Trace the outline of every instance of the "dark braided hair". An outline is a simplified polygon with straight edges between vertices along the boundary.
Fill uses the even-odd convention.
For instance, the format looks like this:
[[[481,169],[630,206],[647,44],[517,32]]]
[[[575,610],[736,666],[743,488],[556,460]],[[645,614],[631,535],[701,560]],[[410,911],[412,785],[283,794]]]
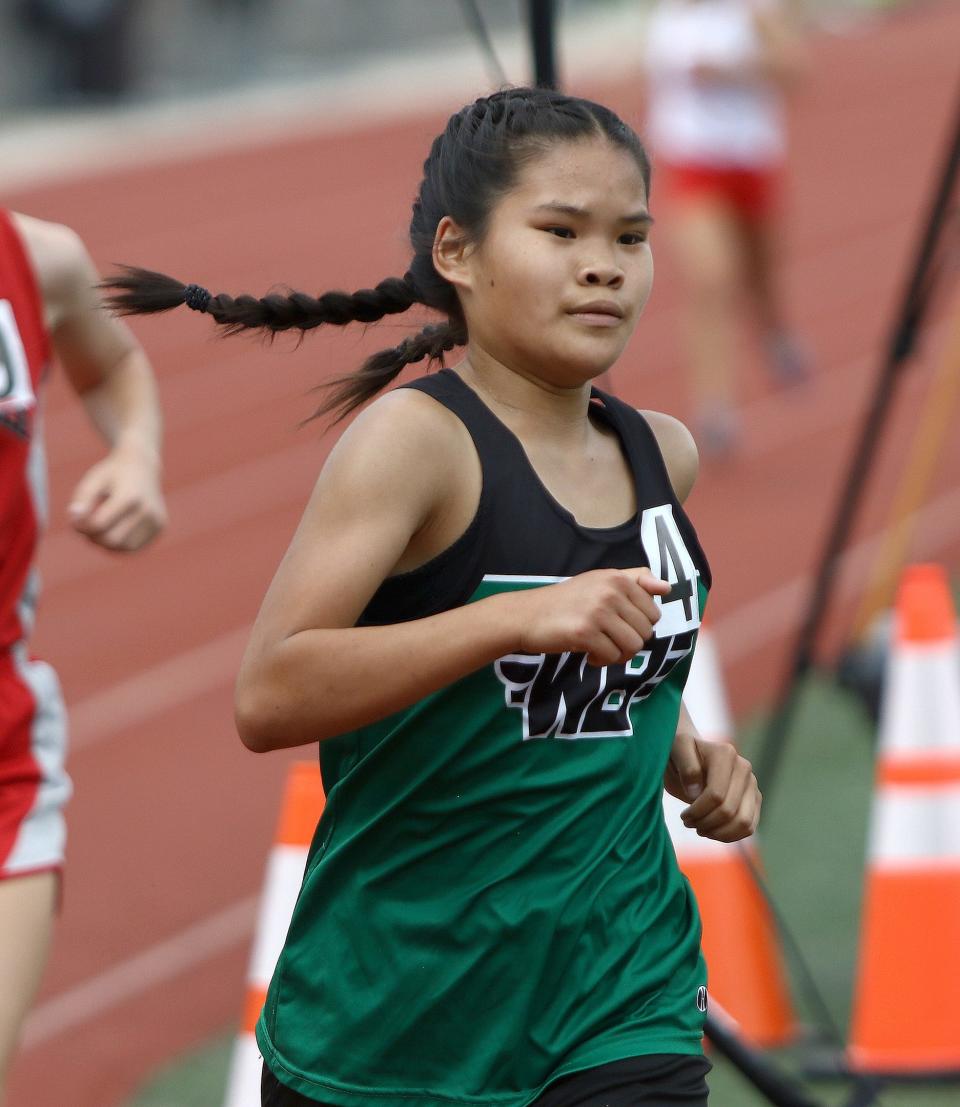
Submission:
[[[627,152],[636,160],[649,196],[651,166],[639,138],[614,112],[594,102],[545,89],[510,88],[479,99],[455,113],[433,143],[423,168],[423,179],[414,202],[409,234],[414,256],[405,277],[388,279],[355,293],[328,292],[316,298],[301,292],[263,297],[212,295],[203,289],[148,270],[127,267],[102,285],[111,292],[106,304],[121,315],[160,312],[184,304],[208,314],[230,334],[253,328],[272,333],[293,330],[303,332],[323,324],[343,325],[355,321],[370,323],[420,303],[446,316],[446,323],[430,325],[396,346],[371,355],[358,370],[329,382],[331,393],[315,415],[336,411],[341,419],[387,386],[406,365],[422,361],[443,363],[445,352],[468,342],[466,323],[455,288],[437,272],[431,257],[437,228],[443,216],[449,216],[474,243],[482,240],[496,202],[514,187],[522,167],[558,142],[604,137]]]

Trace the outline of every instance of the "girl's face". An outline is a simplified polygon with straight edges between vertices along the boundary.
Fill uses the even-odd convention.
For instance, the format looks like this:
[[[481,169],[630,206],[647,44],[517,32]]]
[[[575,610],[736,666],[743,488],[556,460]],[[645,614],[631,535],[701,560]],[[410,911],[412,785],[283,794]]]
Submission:
[[[525,164],[515,187],[495,205],[483,241],[466,247],[448,277],[458,287],[472,346],[512,369],[563,388],[578,387],[606,371],[623,351],[651,291],[653,272],[646,194],[640,169],[629,153],[602,138],[563,142]]]

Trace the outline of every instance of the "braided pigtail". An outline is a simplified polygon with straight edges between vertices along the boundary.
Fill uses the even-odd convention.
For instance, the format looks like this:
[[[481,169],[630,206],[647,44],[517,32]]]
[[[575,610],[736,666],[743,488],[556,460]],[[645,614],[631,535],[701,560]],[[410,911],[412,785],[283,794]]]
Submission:
[[[272,293],[261,298],[245,295],[235,297],[225,294],[213,295],[198,285],[182,283],[166,275],[134,267],[122,267],[122,272],[103,282],[100,287],[113,293],[105,298],[106,307],[121,315],[148,314],[163,312],[184,304],[194,310],[208,314],[231,335],[246,330],[262,330],[271,334],[292,330],[306,331],[324,324],[343,326],[352,322],[374,323],[387,315],[403,313],[421,300],[411,279],[388,278],[372,289],[363,289],[351,294],[334,290],[317,297],[296,291],[286,295]]]
[[[444,353],[467,343],[466,329],[458,322],[449,322],[444,324],[430,325],[393,348],[382,350],[368,358],[358,370],[328,382],[322,387],[331,389],[331,393],[311,418],[316,418],[335,411],[337,423],[379,392],[395,379],[406,366],[427,360],[428,365],[435,362],[444,365]]]
[[[514,187],[524,166],[555,144],[603,137],[634,158],[649,196],[650,165],[638,136],[611,111],[593,102],[544,89],[510,88],[479,99],[455,113],[433,143],[423,167],[423,177],[413,204],[409,233],[413,255],[404,278],[390,278],[356,293],[330,292],[315,298],[299,291],[262,297],[215,295],[197,285],[186,285],[160,273],[127,267],[100,286],[110,293],[105,303],[116,312],[125,315],[161,312],[183,305],[210,315],[228,334],[257,329],[271,334],[291,330],[303,332],[324,324],[340,326],[353,322],[373,323],[387,315],[403,313],[417,303],[442,315],[447,322],[428,326],[399,345],[372,355],[359,369],[323,385],[331,390],[316,415],[335,412],[339,420],[389,385],[407,365],[423,361],[443,363],[445,352],[468,342],[465,316],[456,288],[435,266],[433,253],[440,222],[447,217],[468,244],[482,243],[497,203]]]

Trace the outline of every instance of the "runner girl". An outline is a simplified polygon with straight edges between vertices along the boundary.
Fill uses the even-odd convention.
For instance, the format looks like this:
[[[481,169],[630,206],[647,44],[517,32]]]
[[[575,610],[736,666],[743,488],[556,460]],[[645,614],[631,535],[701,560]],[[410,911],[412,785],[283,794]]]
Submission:
[[[659,0],[652,12],[647,36],[646,67],[649,83],[649,137],[663,180],[672,238],[684,285],[683,333],[696,406],[698,439],[705,454],[722,455],[735,448],[739,434],[737,366],[740,362],[738,330],[745,306],[756,325],[766,362],[775,379],[787,385],[802,380],[808,373],[807,355],[790,328],[779,285],[776,261],[783,232],[781,195],[786,155],[785,95],[802,74],[805,64],[794,0]]]
[[[383,395],[353,422],[328,460],[254,627],[237,685],[237,722],[245,745],[263,751],[318,742],[327,799],[291,927],[260,1022],[264,1104],[343,1107],[706,1104],[705,1062],[701,1047],[706,982],[695,902],[677,866],[662,815],[663,787],[688,801],[685,820],[703,835],[731,842],[754,830],[761,800],[749,765],[729,747],[701,742],[680,703],[711,575],[682,503],[696,477],[697,455],[688,432],[669,416],[635,410],[590,386],[622,352],[651,290],[649,165],[637,137],[609,110],[580,98],[516,88],[479,100],[455,114],[432,146],[412,214],[410,272],[358,293],[231,298],[137,269],[115,280],[115,305],[125,311],[160,311],[184,302],[228,327],[278,330],[373,320],[423,303],[446,317],[339,380],[324,410],[350,411],[381,391],[407,365],[465,346],[457,365]]]
[[[125,326],[102,309],[95,287],[98,276],[82,243],[71,229],[0,210],[0,821],[0,1094],[20,1027],[37,987],[49,946],[65,837],[62,809],[71,791],[65,771],[66,720],[56,675],[48,664],[31,657],[27,640],[33,625],[39,580],[32,562],[47,508],[39,397],[52,351],[109,449],[106,456],[87,473],[75,491],[69,507],[71,524],[87,539],[113,552],[139,550],[156,536],[166,520],[160,485],[160,417],[153,375],[145,355]]]

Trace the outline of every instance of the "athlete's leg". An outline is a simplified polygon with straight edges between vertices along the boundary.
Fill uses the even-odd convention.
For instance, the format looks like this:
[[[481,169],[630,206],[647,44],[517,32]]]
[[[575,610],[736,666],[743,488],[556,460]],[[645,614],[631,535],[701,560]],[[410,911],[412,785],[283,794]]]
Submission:
[[[36,993],[47,958],[53,926],[59,879],[57,872],[43,872],[0,879],[0,934],[4,935],[0,947],[0,980],[4,981],[0,993],[0,1102],[3,1095],[7,1074],[23,1021]]]
[[[744,253],[744,279],[751,306],[761,330],[766,331],[781,329],[785,325],[777,281],[777,267],[779,248],[779,229],[770,213],[762,216],[741,217],[741,231]]]
[[[744,281],[751,308],[759,326],[761,339],[769,368],[778,379],[787,384],[802,381],[809,374],[808,357],[788,325],[779,282],[779,258],[781,229],[773,211],[740,218],[743,250]]]
[[[672,221],[672,237],[683,283],[683,334],[702,446],[707,452],[722,453],[733,445],[736,434],[736,367],[738,359],[738,313],[742,284],[742,259],[738,220],[729,206],[721,198],[707,194],[681,198]]]
[[[49,949],[64,854],[65,827],[62,809],[70,794],[70,783],[64,769],[66,742],[65,712],[56,675],[47,664],[31,659],[24,642],[0,652],[0,936],[0,1096],[24,1018],[35,995]]]

